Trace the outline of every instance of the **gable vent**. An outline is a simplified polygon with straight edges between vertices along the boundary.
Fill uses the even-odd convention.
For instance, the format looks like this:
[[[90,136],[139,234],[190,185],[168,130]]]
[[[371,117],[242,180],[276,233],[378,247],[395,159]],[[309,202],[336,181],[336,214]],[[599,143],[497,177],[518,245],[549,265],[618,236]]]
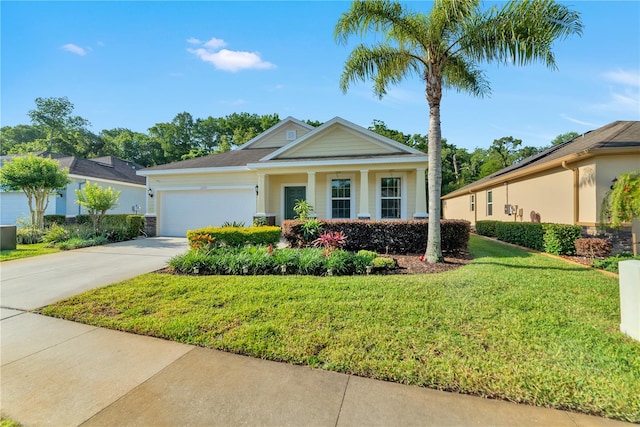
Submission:
[[[296,130],[288,130],[286,133],[286,140],[288,141],[292,141],[296,139]]]

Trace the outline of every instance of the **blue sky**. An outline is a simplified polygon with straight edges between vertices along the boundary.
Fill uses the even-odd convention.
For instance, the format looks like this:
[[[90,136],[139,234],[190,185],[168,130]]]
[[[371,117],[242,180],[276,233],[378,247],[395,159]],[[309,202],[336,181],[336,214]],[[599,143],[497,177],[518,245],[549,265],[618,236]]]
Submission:
[[[1,126],[30,123],[27,112],[35,107],[35,97],[67,97],[76,107],[74,113],[90,120],[94,132],[122,126],[142,133],[158,122],[170,122],[177,113],[187,111],[195,117],[221,117],[238,111],[326,121],[337,115],[367,128],[375,118],[402,132],[428,134],[428,110],[422,81],[414,77],[393,88],[382,101],[372,94],[370,82],[355,85],[345,94],[337,87],[344,61],[358,41],[355,37],[347,47],[334,43],[333,28],[340,14],[348,9],[350,3],[334,1],[190,2],[1,2]],[[640,1],[582,1],[576,0],[564,3],[581,12],[585,33],[556,43],[555,50],[558,68],[555,72],[541,65],[522,67],[482,65],[491,84],[492,94],[482,99],[447,90],[442,103],[442,134],[449,142],[464,148],[488,147],[493,140],[509,135],[523,140],[524,145],[545,146],[558,135],[569,131],[586,132],[616,120],[640,120]],[[432,2],[406,2],[413,10],[428,12]]]

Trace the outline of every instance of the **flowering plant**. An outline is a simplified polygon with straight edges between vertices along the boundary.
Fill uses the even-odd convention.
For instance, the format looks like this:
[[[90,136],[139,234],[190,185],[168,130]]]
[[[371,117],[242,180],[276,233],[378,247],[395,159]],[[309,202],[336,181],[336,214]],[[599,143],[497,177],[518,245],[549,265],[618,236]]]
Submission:
[[[316,247],[324,247],[325,251],[325,255],[327,255],[335,250],[335,249],[343,247],[346,242],[346,237],[342,231],[335,232],[325,232],[311,243]]]

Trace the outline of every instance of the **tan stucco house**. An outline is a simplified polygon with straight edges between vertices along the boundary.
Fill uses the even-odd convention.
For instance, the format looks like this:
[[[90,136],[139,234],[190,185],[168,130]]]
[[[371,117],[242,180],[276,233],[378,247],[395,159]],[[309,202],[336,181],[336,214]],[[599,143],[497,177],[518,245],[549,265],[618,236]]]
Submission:
[[[406,219],[427,217],[425,172],[428,158],[425,153],[379,135],[341,118],[335,118],[318,127],[313,127],[292,117],[288,117],[237,149],[232,151],[173,163],[145,169],[137,173],[147,178],[147,193],[146,214],[149,233],[168,236],[184,236],[187,230],[211,225],[217,226],[227,222],[238,221],[250,225],[255,217],[266,217],[276,224],[294,217],[293,206],[297,200],[304,199],[312,205],[318,218],[335,218]]]
[[[640,121],[617,121],[577,137],[572,140],[553,147],[442,197],[444,218],[469,220],[473,224],[479,220],[520,221],[529,222],[533,220],[544,222],[581,225],[587,230],[599,225],[601,204],[607,192],[618,175],[635,170],[640,170]]]

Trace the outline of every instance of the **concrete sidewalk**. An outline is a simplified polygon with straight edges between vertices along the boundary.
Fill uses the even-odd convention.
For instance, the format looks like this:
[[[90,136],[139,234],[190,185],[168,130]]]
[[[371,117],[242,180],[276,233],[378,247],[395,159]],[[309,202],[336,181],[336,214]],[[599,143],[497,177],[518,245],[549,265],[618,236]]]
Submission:
[[[186,239],[155,238],[0,263],[1,284],[0,357],[0,408],[2,415],[28,426],[125,425],[150,426],[240,426],[410,426],[614,426],[627,424],[602,418],[378,381],[326,371],[256,359],[47,317],[27,312],[68,296],[164,267],[168,259],[186,249]]]

